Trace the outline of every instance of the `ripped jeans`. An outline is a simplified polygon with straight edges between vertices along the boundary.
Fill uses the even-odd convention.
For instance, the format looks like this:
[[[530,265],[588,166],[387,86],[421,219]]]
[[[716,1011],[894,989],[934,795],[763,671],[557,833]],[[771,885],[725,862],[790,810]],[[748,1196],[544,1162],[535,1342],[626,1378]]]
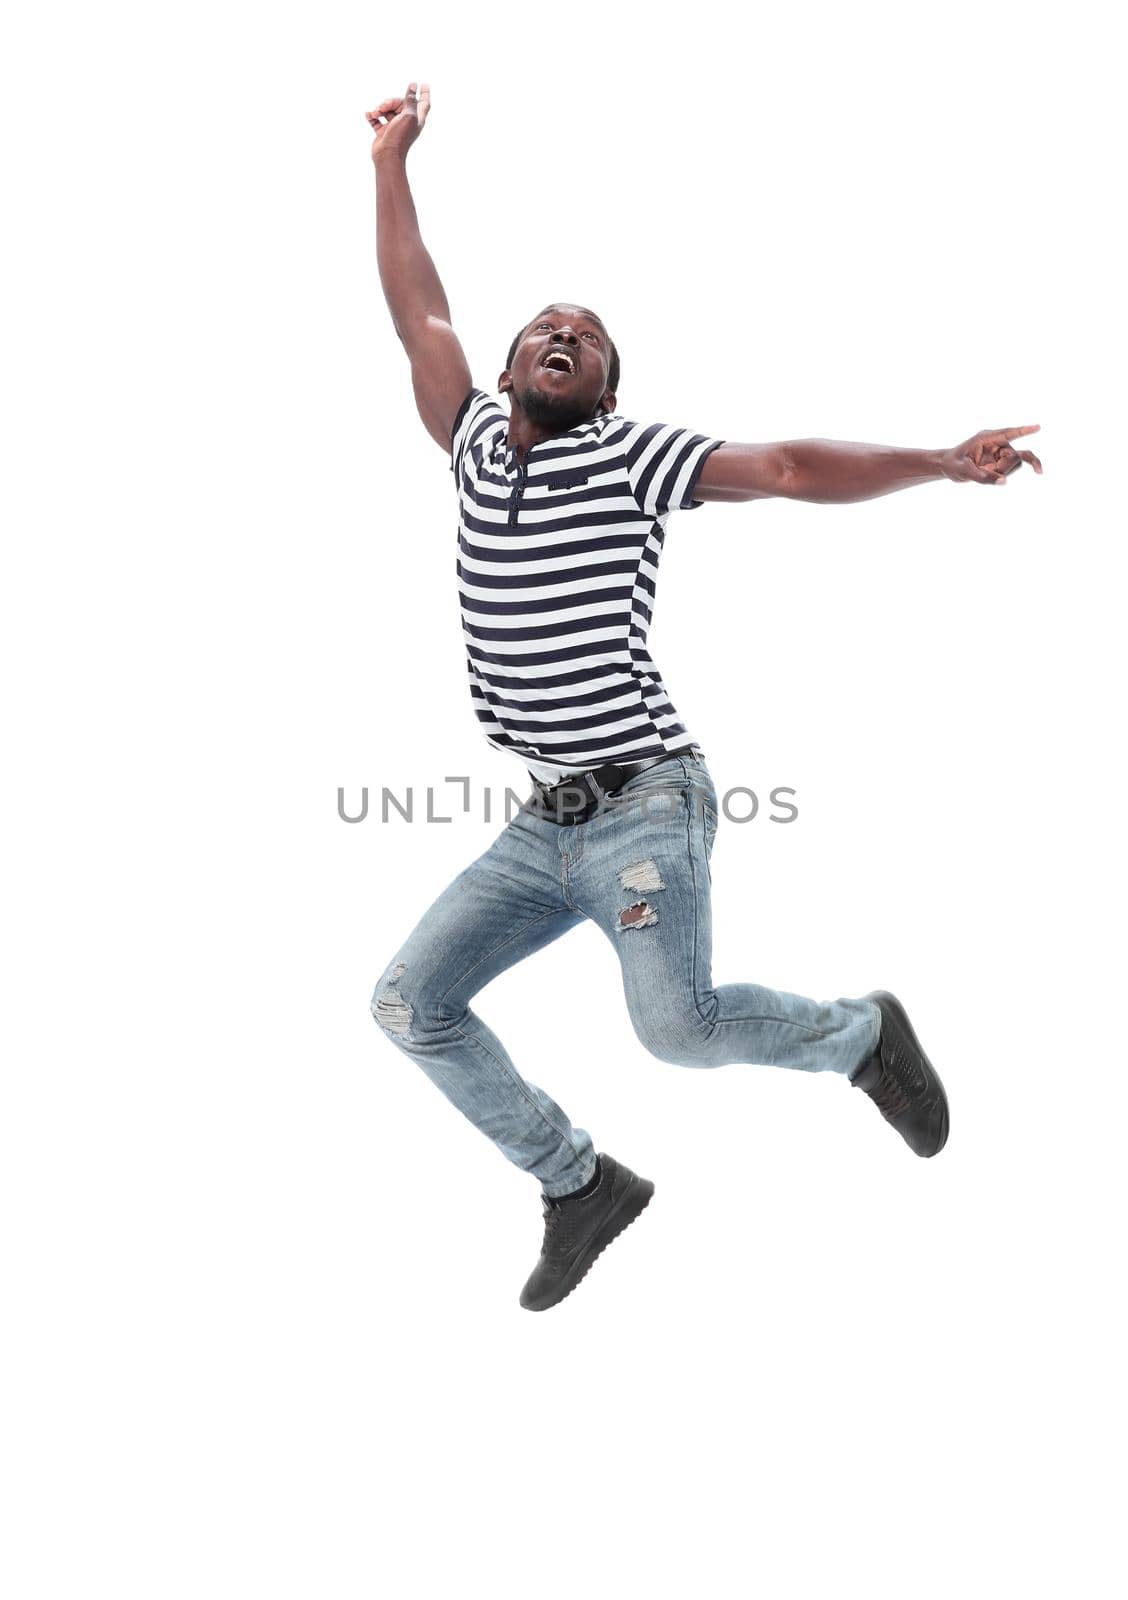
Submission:
[[[538,1178],[544,1193],[555,1198],[583,1186],[595,1172],[595,1153],[589,1133],[573,1125],[558,1103],[519,1072],[501,1041],[468,1003],[493,978],[589,918],[604,932],[619,958],[627,1007],[640,1043],[661,1061],[698,1067],[753,1063],[850,1075],[877,1047],[881,1014],[869,999],[845,999],[823,1003],[741,982],[714,987],[711,978],[711,854],[718,821],[717,793],[704,761],[683,754],[637,774],[588,821],[568,827],[519,811],[484,853],[461,872],[430,906],[376,984],[370,1008],[381,1029],[514,1164]],[[567,1052],[571,1035],[559,1010],[546,1020],[544,1055]]]

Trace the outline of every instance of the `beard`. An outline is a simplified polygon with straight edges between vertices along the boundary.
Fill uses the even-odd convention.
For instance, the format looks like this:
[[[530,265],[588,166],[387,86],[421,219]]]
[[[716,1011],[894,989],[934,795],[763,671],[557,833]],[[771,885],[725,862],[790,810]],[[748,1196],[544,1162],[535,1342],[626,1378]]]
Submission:
[[[565,431],[596,416],[597,409],[570,393],[548,393],[530,384],[515,398],[523,413],[534,425]]]

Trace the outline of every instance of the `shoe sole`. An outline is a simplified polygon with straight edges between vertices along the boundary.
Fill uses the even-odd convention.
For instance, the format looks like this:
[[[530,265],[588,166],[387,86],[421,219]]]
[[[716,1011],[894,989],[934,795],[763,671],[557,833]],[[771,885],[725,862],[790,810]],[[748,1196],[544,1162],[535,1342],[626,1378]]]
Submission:
[[[605,1248],[645,1210],[654,1192],[654,1185],[652,1181],[637,1177],[592,1237],[576,1264],[571,1275],[559,1288],[552,1298],[533,1305],[524,1305],[524,1309],[540,1312],[558,1304],[573,1291]]]
[[[876,1003],[880,1002],[895,1015],[898,1025],[904,1032],[919,1055],[927,1074],[938,1088],[943,1109],[943,1124],[941,1136],[936,1148],[923,1155],[922,1159],[931,1159],[943,1149],[947,1141],[950,1128],[950,1118],[947,1095],[942,1081],[920,1043],[902,1004],[895,996],[886,991],[877,991],[867,997]],[[921,1152],[913,1151],[920,1157]]]

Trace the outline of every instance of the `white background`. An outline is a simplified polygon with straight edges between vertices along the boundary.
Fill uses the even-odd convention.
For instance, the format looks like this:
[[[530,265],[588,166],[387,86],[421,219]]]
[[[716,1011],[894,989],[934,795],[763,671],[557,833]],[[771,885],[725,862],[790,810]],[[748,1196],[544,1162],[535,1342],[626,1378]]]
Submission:
[[[1123,1097],[1119,654],[1123,260],[1113,253],[1116,63],[1097,7],[597,7],[271,6],[26,8],[4,66],[6,196],[5,885],[3,1186],[5,1591],[15,1600],[60,1597],[668,1596],[1111,1595],[1118,1586]],[[954,1128],[942,1157],[923,1163],[842,1080],[739,1067],[699,1074],[652,1060],[631,1033],[610,948],[588,925],[498,980],[474,1002],[524,1068],[605,1148],[657,1182],[654,1204],[557,1310],[531,1317],[516,1300],[541,1244],[538,1195],[379,1033],[368,1014],[371,986],[432,898],[496,834],[477,804],[525,775],[480,736],[468,700],[457,612],[452,479],[421,423],[377,281],[367,109],[415,77],[432,82],[434,111],[409,163],[422,224],[479,386],[494,389],[513,332],[549,298],[575,298],[603,314],[623,355],[620,412],[737,439],[819,436],[935,446],[987,427],[1040,421],[1044,478],[1025,469],[1003,490],[938,483],[856,506],[716,505],[671,518],[651,650],[719,786],[796,787],[798,823],[722,824],[715,851],[715,974],[826,997],[889,986],[903,997],[948,1087]],[[442,784],[466,774],[477,812],[441,826],[339,822],[335,795]]]

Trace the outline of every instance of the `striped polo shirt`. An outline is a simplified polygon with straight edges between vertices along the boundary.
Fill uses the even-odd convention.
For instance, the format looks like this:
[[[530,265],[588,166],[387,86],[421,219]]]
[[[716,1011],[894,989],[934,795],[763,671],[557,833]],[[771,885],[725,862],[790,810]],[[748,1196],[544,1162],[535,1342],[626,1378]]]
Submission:
[[[693,494],[705,457],[723,441],[660,423],[642,424],[606,413],[530,447],[523,464],[507,442],[509,418],[497,399],[473,387],[461,405],[452,429],[451,462],[459,497],[457,573],[471,700],[488,743],[517,755],[533,775],[547,782],[608,762],[650,759],[692,741],[671,702],[646,646],[666,521],[674,509],[695,509]]]

